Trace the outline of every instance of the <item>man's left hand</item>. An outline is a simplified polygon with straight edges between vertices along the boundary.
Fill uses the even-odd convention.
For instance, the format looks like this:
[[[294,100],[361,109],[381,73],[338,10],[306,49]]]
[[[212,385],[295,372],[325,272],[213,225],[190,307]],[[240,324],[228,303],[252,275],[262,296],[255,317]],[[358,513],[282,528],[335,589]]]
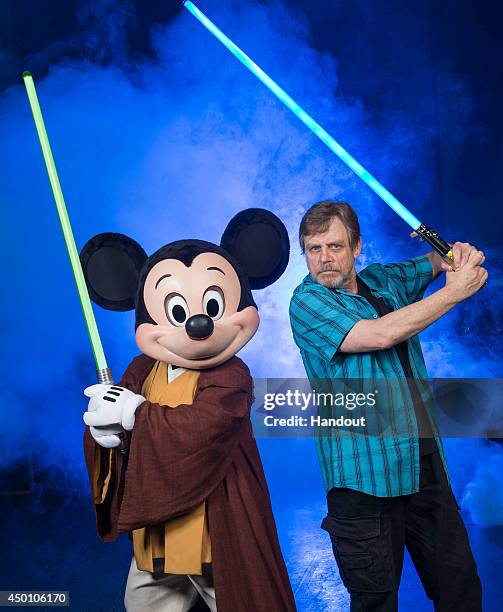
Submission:
[[[471,253],[478,250],[476,247],[468,243],[456,242],[452,245],[452,252],[455,265],[458,269],[464,266],[468,260]],[[482,252],[482,258],[480,264],[481,265],[485,262],[485,257]],[[450,271],[450,267],[445,263],[446,268],[442,268],[446,271]]]
[[[458,241],[453,244],[451,249],[453,257],[455,268],[458,269],[466,263],[471,253],[478,250],[476,247],[468,243],[463,243]],[[452,267],[438,254],[434,253],[437,264],[440,269],[445,272],[449,272],[452,271]],[[418,236],[417,232],[414,231],[409,235],[414,238]],[[484,254],[480,264],[481,266],[485,260]]]

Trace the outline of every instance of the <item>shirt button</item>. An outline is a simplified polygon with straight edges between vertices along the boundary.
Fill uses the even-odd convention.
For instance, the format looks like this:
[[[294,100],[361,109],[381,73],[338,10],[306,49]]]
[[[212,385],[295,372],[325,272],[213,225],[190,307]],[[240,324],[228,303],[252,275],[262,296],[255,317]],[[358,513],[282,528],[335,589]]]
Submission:
[[[378,316],[377,314],[373,314],[373,318],[375,319],[379,317]]]

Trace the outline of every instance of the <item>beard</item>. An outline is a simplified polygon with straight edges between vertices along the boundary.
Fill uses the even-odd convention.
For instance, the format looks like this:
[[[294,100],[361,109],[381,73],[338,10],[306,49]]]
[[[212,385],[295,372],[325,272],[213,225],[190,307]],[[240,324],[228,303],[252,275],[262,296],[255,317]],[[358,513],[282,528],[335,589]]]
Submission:
[[[346,277],[341,274],[340,270],[330,269],[322,270],[317,274],[316,279],[318,283],[330,289],[337,289],[343,287],[346,281]]]

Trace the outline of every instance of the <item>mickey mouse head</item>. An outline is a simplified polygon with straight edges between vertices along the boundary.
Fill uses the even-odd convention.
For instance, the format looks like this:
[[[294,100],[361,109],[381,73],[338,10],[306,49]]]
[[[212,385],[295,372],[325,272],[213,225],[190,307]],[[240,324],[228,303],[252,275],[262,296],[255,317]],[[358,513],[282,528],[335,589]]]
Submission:
[[[149,257],[138,243],[123,234],[107,233],[97,235],[86,243],[80,257],[91,300],[108,310],[136,310],[136,342],[141,351],[152,358],[190,369],[201,369],[213,367],[226,361],[236,354],[254,335],[259,325],[258,310],[250,290],[264,288],[272,284],[283,274],[289,260],[289,241],[286,229],[278,217],[266,210],[254,208],[240,212],[231,220],[223,233],[220,246],[206,241],[192,239],[175,241],[164,246]]]

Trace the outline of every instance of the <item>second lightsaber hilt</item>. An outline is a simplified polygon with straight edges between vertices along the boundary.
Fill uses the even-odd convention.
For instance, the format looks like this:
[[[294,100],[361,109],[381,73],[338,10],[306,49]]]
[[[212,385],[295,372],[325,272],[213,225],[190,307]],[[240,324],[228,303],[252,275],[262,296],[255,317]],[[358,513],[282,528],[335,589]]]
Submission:
[[[115,385],[113,378],[110,368],[106,367],[107,368],[98,369],[97,372],[98,383],[102,384],[111,385]],[[121,454],[125,455],[127,452],[127,437],[124,430],[119,434],[118,434],[121,441],[119,448]]]
[[[444,240],[436,231],[422,223],[415,231],[421,239],[428,243],[454,271],[456,268],[453,257],[452,249],[451,245]]]
[[[114,382],[112,374],[110,368],[106,367],[107,368],[99,369],[95,372],[97,372],[98,383],[101,384],[114,385]]]

